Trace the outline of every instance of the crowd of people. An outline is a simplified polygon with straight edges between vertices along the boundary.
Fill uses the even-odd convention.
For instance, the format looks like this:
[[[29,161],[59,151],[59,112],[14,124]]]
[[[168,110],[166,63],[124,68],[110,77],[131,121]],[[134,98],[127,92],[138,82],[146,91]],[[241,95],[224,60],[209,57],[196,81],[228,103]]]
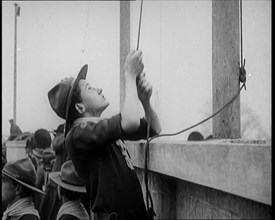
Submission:
[[[103,94],[102,90],[91,85],[86,79],[89,65],[84,65],[76,77],[65,78],[55,85],[48,93],[49,103],[54,112],[65,121],[54,132],[54,138],[51,138],[49,131],[42,128],[34,132],[26,142],[26,150],[27,158],[12,161],[2,164],[2,220],[20,219],[39,220],[107,220],[111,219],[122,220],[130,220],[154,219],[146,209],[140,183],[126,145],[123,141],[146,139],[148,121],[150,121],[149,135],[152,136],[160,133],[161,129],[158,116],[152,106],[150,100],[152,93],[152,86],[148,81],[143,70],[142,51],[132,51],[127,56],[124,67],[125,81],[125,98],[121,112],[109,118],[102,118],[101,114],[110,105]],[[145,117],[140,117],[139,102],[143,106]]]

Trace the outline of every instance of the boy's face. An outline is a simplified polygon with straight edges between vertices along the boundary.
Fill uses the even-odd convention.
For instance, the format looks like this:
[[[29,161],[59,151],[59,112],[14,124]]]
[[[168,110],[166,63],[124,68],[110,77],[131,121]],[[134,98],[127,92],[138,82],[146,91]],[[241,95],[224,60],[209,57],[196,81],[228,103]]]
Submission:
[[[100,116],[103,111],[109,106],[109,102],[107,101],[102,93],[102,89],[95,88],[90,86],[90,85],[87,81],[82,79],[83,80],[80,80],[78,85],[79,85],[81,91],[80,93],[82,101],[82,105],[83,104],[85,108],[85,112],[88,113],[92,114],[92,116]]]
[[[9,178],[5,177],[2,176],[2,204],[7,205],[8,205],[15,199],[16,195],[16,187],[13,183]]]

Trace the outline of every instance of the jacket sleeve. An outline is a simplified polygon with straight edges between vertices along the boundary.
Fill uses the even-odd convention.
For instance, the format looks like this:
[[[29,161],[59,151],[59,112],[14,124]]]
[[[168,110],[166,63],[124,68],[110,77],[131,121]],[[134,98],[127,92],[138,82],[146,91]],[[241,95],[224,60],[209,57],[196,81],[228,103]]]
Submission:
[[[92,123],[88,123],[79,125],[73,128],[72,133],[72,141],[74,146],[76,150],[89,150],[97,148],[102,147],[108,146],[108,143],[115,141],[121,137],[121,117],[119,114],[114,116],[109,119],[104,119],[96,124]]]
[[[142,118],[141,120],[140,118],[140,125],[138,129],[134,132],[130,133],[126,133],[126,132],[122,130],[121,140],[129,140],[134,141],[144,139],[148,138],[147,137],[147,127],[148,125],[146,120],[144,119],[146,118]],[[150,128],[149,135],[151,137],[157,134],[152,128]]]

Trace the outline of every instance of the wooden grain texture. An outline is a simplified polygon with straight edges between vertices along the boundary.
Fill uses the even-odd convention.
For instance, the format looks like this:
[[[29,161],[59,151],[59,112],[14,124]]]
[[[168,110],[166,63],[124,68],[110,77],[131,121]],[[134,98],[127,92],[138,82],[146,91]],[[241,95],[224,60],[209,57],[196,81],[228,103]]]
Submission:
[[[233,0],[213,0],[212,3],[212,74],[212,93],[213,113],[217,112],[220,109],[238,92],[240,86],[239,79],[239,61],[240,57],[239,40],[239,1]],[[240,138],[240,96],[234,102],[213,118],[213,137],[217,139],[224,138]]]
[[[130,50],[130,2],[128,1],[120,1],[120,108],[121,110],[124,101],[125,95],[125,84],[124,69],[124,65],[126,57]]]

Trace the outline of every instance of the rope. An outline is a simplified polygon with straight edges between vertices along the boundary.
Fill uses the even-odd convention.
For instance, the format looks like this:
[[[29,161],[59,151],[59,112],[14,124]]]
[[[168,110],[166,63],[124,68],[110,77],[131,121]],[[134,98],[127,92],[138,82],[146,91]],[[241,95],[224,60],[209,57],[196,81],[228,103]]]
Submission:
[[[81,48],[80,59],[80,64],[79,64],[80,66],[83,61],[84,54],[86,53],[87,43],[88,29],[89,25],[90,9],[89,11],[90,7],[90,2],[88,2],[87,9],[85,29],[85,31],[82,42]]]
[[[241,53],[240,57],[241,59],[240,76],[240,80],[243,84],[229,102],[227,103],[220,109],[216,112],[210,116],[199,122],[193,125],[178,132],[156,135],[150,138],[150,110],[148,111],[149,116],[147,120],[147,133],[145,149],[145,175],[146,197],[146,206],[148,214],[148,219],[152,219],[156,215],[154,211],[153,204],[152,196],[151,195],[148,184],[148,172],[149,150],[149,145],[152,140],[156,138],[168,136],[175,136],[182,133],[187,131],[207,121],[215,116],[223,110],[233,102],[239,95],[242,89],[245,88],[246,90],[246,71],[244,67],[245,67],[245,58],[243,61],[243,45],[242,22],[242,0],[240,0],[240,43],[241,47],[240,51]],[[137,51],[139,48],[139,42],[140,36],[141,22],[142,14],[143,0],[141,0],[139,26],[137,44]],[[149,200],[151,204],[151,207],[149,207]]]
[[[153,204],[152,196],[151,195],[148,184],[148,170],[149,152],[149,146],[150,128],[150,110],[149,108],[148,114],[149,116],[147,120],[147,136],[146,140],[147,140],[145,148],[145,179],[146,197],[146,201],[147,215],[147,219],[149,220],[153,219],[153,216],[156,215],[154,211]],[[140,12],[139,25],[137,42],[137,46],[136,50],[140,49],[139,48],[140,34],[141,26],[142,16],[143,0],[141,0]],[[151,207],[149,206],[149,202],[150,200]]]
[[[241,60],[241,66],[243,66],[243,41],[242,26],[242,0],[240,0],[240,37],[241,51],[240,50],[241,54],[240,58]]]
[[[240,75],[239,79],[244,85],[245,91],[246,89],[246,76],[245,63],[245,59],[243,59],[243,38],[242,17],[242,0],[240,0],[240,66],[241,64],[240,69]]]
[[[139,48],[140,33],[141,26],[142,12],[143,4],[143,0],[141,0],[140,13],[139,25],[138,34],[137,46],[136,50],[140,49]]]
[[[203,123],[217,115],[219,113],[235,100],[238,96],[245,85],[244,83],[232,99],[227,103],[219,110],[215,113],[203,120],[189,127],[178,132],[165,134],[157,135],[154,136],[149,139],[149,143],[154,139],[159,137],[170,136],[175,136],[179,134],[187,131]]]
[[[152,137],[148,140],[147,141],[148,145],[153,139],[160,137],[169,136],[175,136],[182,133],[187,131],[203,123],[212,118],[224,109],[237,98],[243,88],[246,90],[246,76],[245,63],[245,59],[243,59],[243,42],[242,23],[242,0],[240,0],[240,46],[240,53],[241,53],[240,57],[241,61],[240,74],[240,82],[244,83],[243,84],[236,94],[236,95],[232,97],[232,99],[219,110],[218,111],[207,118],[189,127],[178,132],[166,134],[156,135]]]

